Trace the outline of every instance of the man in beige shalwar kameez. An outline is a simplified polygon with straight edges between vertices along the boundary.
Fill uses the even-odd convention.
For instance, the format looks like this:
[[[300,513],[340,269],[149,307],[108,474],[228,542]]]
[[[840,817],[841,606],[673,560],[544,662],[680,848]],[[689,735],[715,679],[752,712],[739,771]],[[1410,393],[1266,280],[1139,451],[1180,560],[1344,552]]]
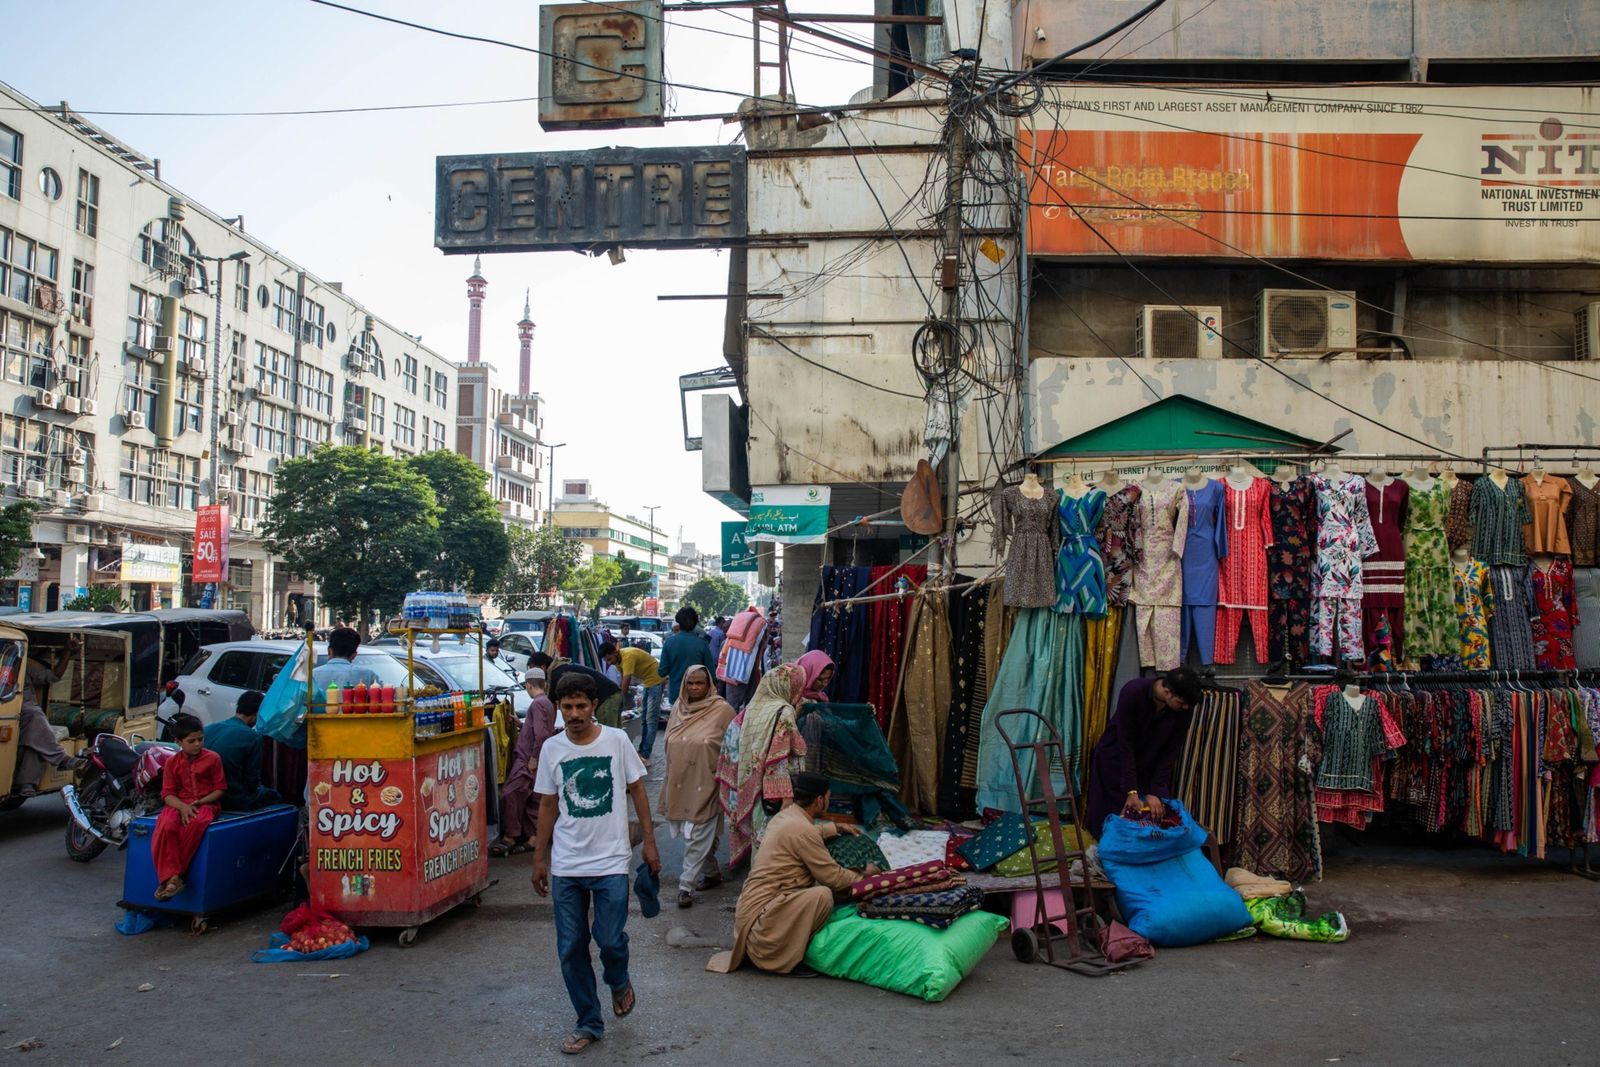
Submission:
[[[735,941],[731,953],[720,953],[709,962],[707,970],[723,972],[734,970],[747,960],[760,969],[777,973],[790,973],[801,963],[812,935],[823,926],[833,908],[836,894],[847,890],[854,881],[879,872],[874,864],[859,872],[842,867],[830,855],[824,842],[839,833],[860,834],[859,827],[815,823],[828,808],[828,781],[825,776],[807,772],[793,776],[794,803],[769,820],[736,908]]]

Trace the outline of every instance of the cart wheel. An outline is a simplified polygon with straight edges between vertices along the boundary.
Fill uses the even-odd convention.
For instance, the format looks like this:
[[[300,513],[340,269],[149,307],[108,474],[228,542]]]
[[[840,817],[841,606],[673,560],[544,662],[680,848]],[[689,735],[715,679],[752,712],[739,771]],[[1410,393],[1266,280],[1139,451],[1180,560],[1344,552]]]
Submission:
[[[1013,931],[1011,939],[1011,945],[1013,953],[1018,960],[1025,963],[1030,963],[1037,959],[1039,950],[1039,940],[1037,934],[1032,928],[1022,927]]]
[[[209,927],[207,919],[202,916],[194,916],[191,920],[191,932],[196,935],[202,935],[206,933]]]
[[[415,927],[410,927],[401,931],[398,937],[398,943],[400,947],[405,948],[411,947],[416,943],[418,935],[418,929]]]
[[[483,903],[483,893],[479,893],[470,898],[471,907],[477,908],[481,907]]]

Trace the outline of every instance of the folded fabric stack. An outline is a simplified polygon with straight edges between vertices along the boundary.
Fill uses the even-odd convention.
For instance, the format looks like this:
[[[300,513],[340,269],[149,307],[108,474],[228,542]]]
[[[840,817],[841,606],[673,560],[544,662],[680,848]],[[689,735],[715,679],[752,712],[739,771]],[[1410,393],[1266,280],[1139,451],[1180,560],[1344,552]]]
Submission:
[[[851,887],[852,898],[856,901],[864,901],[888,894],[941,891],[963,885],[965,881],[957,876],[943,862],[929,862],[890,871],[858,880]]]
[[[1030,829],[1019,814],[1004,813],[987,825],[975,836],[959,845],[957,851],[976,871],[985,871],[1028,846]]]
[[[857,913],[863,917],[877,919],[896,919],[916,922],[934,929],[943,930],[961,916],[981,908],[984,900],[983,891],[975,886],[959,885],[948,889],[883,894],[857,904]]]
[[[950,835],[945,830],[910,830],[902,833],[887,831],[878,835],[877,842],[888,862],[882,866],[886,869],[897,869],[927,862],[944,861]]]
[[[863,870],[870,864],[874,864],[881,870],[887,870],[890,865],[883,852],[872,838],[862,835],[850,835],[841,833],[827,840],[826,847],[834,860],[842,866],[853,871]]]

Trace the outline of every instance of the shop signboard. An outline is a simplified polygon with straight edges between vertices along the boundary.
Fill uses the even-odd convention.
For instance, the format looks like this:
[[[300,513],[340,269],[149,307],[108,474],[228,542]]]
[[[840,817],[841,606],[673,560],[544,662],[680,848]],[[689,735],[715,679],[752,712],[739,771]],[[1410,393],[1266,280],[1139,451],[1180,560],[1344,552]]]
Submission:
[[[539,62],[539,124],[545,130],[606,129],[664,125],[663,73],[664,69],[663,31],[664,21],[661,0],[614,0],[606,4],[547,4],[540,6],[540,43],[546,60]]]
[[[722,537],[721,570],[726,573],[754,572],[758,570],[758,552],[749,546],[746,535],[747,525],[746,521],[726,521],[721,524]]]
[[[175,546],[144,544],[127,541],[122,543],[119,570],[119,581],[126,583],[145,583],[175,585],[181,583],[181,551]]]
[[[703,147],[617,147],[570,152],[538,152],[437,157],[436,165],[435,245],[448,254],[556,250],[592,251],[621,246],[641,248],[714,247],[732,244],[746,236],[746,160],[743,146],[718,145]]]
[[[1019,135],[1019,153],[1030,184],[1029,248],[1044,256],[1258,257],[1403,262],[1592,262],[1600,257],[1600,147],[1593,90],[1579,87],[1353,86],[1272,88],[1219,86],[1122,88],[1082,84],[1055,88]]]
[[[229,510],[227,505],[205,505],[197,510],[194,539],[193,570],[192,580],[196,583],[223,583],[229,579]]]
[[[484,767],[480,732],[470,732],[459,746],[399,759],[314,759],[309,763],[310,834],[313,904],[336,914],[376,922],[378,917],[416,914],[441,901],[458,897],[487,878],[485,791],[492,779]]]
[[[827,535],[831,487],[816,485],[753,487],[745,535],[746,543],[812,544],[825,542]]]

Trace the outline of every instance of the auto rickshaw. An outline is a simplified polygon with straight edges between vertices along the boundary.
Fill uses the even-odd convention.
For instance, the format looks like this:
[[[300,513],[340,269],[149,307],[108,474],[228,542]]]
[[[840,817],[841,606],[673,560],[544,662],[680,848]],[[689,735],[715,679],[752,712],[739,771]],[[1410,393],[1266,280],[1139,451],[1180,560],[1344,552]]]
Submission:
[[[38,688],[34,696],[67,754],[78,755],[98,734],[109,731],[134,741],[156,737],[162,625],[148,615],[55,612],[7,616],[0,626],[0,811],[14,809],[28,799],[18,793],[17,770],[22,751],[22,708],[30,661],[54,665],[69,648],[56,683]],[[74,780],[72,771],[47,767],[37,787],[40,795],[59,791]]]

